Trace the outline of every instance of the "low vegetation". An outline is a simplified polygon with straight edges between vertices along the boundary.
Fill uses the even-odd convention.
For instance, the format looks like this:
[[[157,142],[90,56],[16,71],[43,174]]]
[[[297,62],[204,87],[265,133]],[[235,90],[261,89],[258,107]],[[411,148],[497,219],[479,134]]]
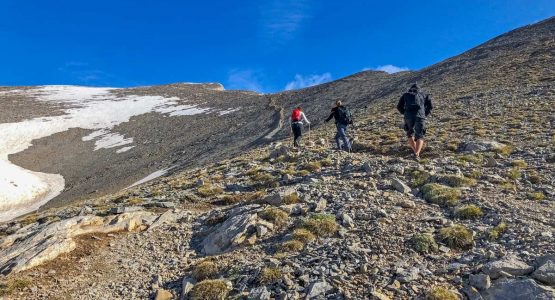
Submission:
[[[295,193],[292,193],[283,197],[283,202],[288,205],[291,204],[299,203],[300,202],[300,198],[298,194],[299,193],[293,192]]]
[[[528,193],[527,196],[528,199],[533,200],[540,201],[545,199],[546,197],[544,193],[542,192],[530,192],[532,193]]]
[[[308,218],[304,222],[303,227],[315,235],[319,237],[327,237],[332,236],[336,233],[338,226],[334,215],[326,214],[315,214]]]
[[[507,224],[503,222],[501,222],[493,228],[488,232],[488,238],[491,240],[496,240],[498,239],[506,232],[507,228]]]
[[[418,252],[423,253],[434,252],[438,250],[438,246],[433,236],[429,234],[417,234],[412,237],[411,241],[414,246],[414,249]]]
[[[426,296],[426,300],[458,300],[460,299],[457,294],[445,287],[439,286],[435,286],[437,287],[434,287],[428,292]]]
[[[425,200],[429,202],[437,204],[441,206],[454,206],[458,204],[460,200],[461,194],[460,190],[439,184],[435,183],[431,183],[424,185],[421,189],[421,191]]]
[[[263,219],[268,221],[278,226],[282,226],[287,223],[289,216],[286,212],[278,208],[274,207],[268,207],[258,214]]]
[[[211,185],[210,183],[205,183],[197,189],[197,192],[200,196],[207,197],[215,196],[220,194],[223,193],[223,189],[219,187]]]
[[[261,270],[261,271],[259,275],[258,280],[260,283],[265,285],[268,284],[272,284],[278,282],[282,277],[282,273],[280,269],[279,268],[271,267],[266,267]]]
[[[198,281],[200,281],[206,279],[210,279],[216,277],[219,273],[219,268],[217,264],[213,261],[209,260],[204,260],[197,264],[194,268],[192,274],[193,278],[194,278]]]
[[[280,246],[279,249],[281,252],[299,252],[303,250],[304,249],[304,245],[303,242],[296,240],[291,240],[283,242]]]
[[[456,224],[456,225],[451,226],[440,230],[440,236],[443,242],[449,247],[453,249],[466,250],[470,250],[473,246],[473,235],[471,231],[467,228],[465,226]]]
[[[476,184],[476,180],[462,176],[454,175],[440,175],[442,176],[438,176],[437,181],[438,181],[447,185],[451,187],[461,187],[472,186]]]
[[[222,300],[226,298],[229,292],[229,288],[225,281],[221,280],[205,280],[195,285],[191,292],[191,296],[193,300]]]
[[[13,278],[5,283],[5,284],[0,283],[0,297],[6,296],[18,292],[23,291],[23,290],[31,285],[31,281],[30,281],[26,279],[21,279]]]
[[[481,217],[483,214],[481,208],[473,204],[466,204],[468,205],[463,205],[456,208],[455,211],[455,216],[460,219],[475,219]]]
[[[293,233],[293,239],[300,241],[304,243],[308,243],[314,241],[316,238],[316,236],[310,231],[306,229],[302,228],[297,228],[299,229],[295,229]]]

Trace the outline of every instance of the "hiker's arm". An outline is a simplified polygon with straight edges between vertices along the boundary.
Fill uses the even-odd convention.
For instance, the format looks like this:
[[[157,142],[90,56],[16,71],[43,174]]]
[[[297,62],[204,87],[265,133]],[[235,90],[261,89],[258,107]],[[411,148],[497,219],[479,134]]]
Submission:
[[[310,123],[305,114],[304,113],[303,111],[301,114],[301,116],[302,120],[308,124],[310,124]]]
[[[405,105],[404,96],[402,96],[399,101],[397,105],[397,110],[401,113],[399,114],[404,114],[405,112]]]
[[[335,113],[335,112],[333,109],[331,113],[329,116],[325,121],[326,122],[327,122],[333,118]]]
[[[428,116],[431,112],[433,108],[431,97],[428,95],[427,94],[425,101],[425,115]]]

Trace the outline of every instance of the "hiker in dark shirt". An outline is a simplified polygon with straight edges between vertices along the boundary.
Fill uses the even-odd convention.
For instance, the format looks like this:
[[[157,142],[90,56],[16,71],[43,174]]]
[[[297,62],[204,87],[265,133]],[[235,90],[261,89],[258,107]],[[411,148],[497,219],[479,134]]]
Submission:
[[[428,94],[424,93],[418,86],[417,84],[413,84],[407,92],[403,94],[398,103],[397,108],[400,113],[404,115],[404,122],[405,120],[404,128],[407,134],[409,147],[413,150],[416,161],[420,159],[420,153],[423,149],[424,143],[423,139],[426,132],[425,122],[426,118],[431,112],[433,108],[432,102]]]
[[[353,123],[351,114],[347,107],[342,105],[341,101],[337,99],[336,105],[331,111],[331,115],[324,121],[327,122],[334,118],[335,120],[337,131],[335,138],[338,150],[351,151],[351,144],[347,136],[347,126]]]

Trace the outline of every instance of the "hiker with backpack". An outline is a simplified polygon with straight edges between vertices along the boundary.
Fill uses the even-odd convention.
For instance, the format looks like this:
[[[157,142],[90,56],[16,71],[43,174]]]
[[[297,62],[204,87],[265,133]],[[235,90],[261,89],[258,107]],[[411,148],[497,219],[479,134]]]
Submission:
[[[310,125],[310,123],[306,117],[306,116],[299,105],[298,107],[297,107],[293,110],[290,118],[291,128],[292,131],[294,136],[293,143],[294,147],[298,147],[300,146],[299,142],[302,135],[302,133],[303,121]]]
[[[397,108],[400,113],[404,115],[404,128],[407,134],[409,147],[413,150],[416,161],[420,159],[420,152],[422,151],[424,144],[423,138],[426,132],[425,122],[426,118],[431,112],[433,108],[431,98],[419,88],[419,87],[415,82],[407,92],[403,94],[398,103]]]
[[[336,125],[337,131],[335,137],[338,151],[339,150],[351,151],[351,144],[347,136],[347,127],[351,124],[353,124],[352,118],[352,114],[346,106],[343,106],[341,101],[337,99],[336,103],[336,107],[332,108],[331,113],[325,121],[326,123],[334,117]]]

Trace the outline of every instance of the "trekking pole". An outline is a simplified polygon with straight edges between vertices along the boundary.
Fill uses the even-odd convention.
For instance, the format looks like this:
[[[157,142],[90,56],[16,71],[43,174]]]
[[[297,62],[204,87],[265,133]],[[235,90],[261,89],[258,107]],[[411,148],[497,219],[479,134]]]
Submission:
[[[311,129],[310,122],[308,125],[309,129],[308,127],[308,131],[309,143],[311,140]]]

